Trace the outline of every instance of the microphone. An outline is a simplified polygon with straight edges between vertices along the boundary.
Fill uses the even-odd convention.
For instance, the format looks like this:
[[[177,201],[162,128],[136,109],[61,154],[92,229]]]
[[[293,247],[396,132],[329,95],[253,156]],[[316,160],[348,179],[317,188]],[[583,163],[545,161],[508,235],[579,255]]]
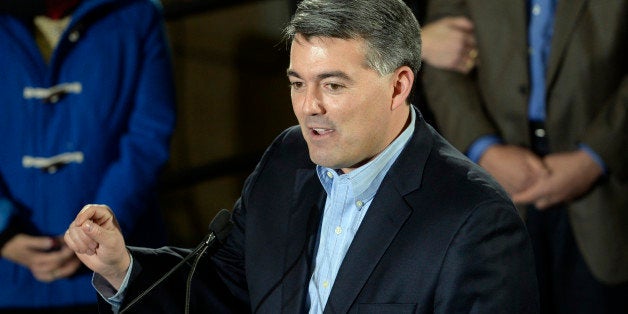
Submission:
[[[208,246],[211,246],[216,239],[219,243],[223,242],[229,234],[233,226],[233,224],[230,219],[230,212],[226,209],[221,209],[216,215],[213,219],[209,226],[210,233],[204,243]]]
[[[226,239],[232,228],[233,224],[230,219],[230,212],[226,209],[221,209],[212,220],[209,226],[209,233],[195,249],[166,273],[156,281],[148,288],[141,293],[128,304],[124,309],[120,310],[119,314],[123,314],[127,311],[162,282],[183,265],[196,256],[187,279],[185,313],[189,313],[189,307],[191,280],[197,265],[201,257],[204,255],[208,248],[216,246],[221,243]]]

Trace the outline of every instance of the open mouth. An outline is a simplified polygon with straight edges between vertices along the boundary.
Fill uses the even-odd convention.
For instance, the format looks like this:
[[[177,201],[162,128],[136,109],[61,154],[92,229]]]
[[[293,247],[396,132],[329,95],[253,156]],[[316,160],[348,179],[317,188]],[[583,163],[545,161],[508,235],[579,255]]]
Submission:
[[[333,132],[333,130],[332,129],[318,128],[313,128],[311,129],[314,135],[325,135]]]

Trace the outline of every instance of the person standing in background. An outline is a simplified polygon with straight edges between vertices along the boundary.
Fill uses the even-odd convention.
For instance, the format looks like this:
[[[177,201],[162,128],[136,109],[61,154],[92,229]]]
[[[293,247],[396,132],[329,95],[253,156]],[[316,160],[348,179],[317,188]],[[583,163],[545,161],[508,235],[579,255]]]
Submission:
[[[0,313],[95,313],[97,298],[91,287],[91,274],[65,244],[62,237],[67,225],[86,202],[114,204],[121,229],[134,244],[154,247],[163,244],[165,228],[156,207],[155,188],[159,172],[169,156],[169,143],[175,120],[174,93],[171,62],[160,10],[156,3],[146,0],[32,0],[28,1],[1,1],[0,10],[0,132],[3,136],[0,156]]]
[[[465,74],[439,69],[428,65],[423,69],[426,94],[441,131],[448,140],[491,173],[506,189],[523,212],[534,246],[543,313],[628,313],[628,60],[628,2],[620,0],[610,1],[565,0],[493,1],[434,0],[429,3],[428,22],[450,16],[467,15],[475,25],[479,63],[475,71]]]

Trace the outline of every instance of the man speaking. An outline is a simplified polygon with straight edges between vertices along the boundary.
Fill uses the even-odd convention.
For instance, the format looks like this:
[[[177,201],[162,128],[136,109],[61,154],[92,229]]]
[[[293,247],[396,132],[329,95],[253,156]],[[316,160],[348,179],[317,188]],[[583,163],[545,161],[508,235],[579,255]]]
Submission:
[[[232,213],[233,229],[215,252],[201,260],[191,284],[190,306],[191,312],[318,313],[538,313],[538,294],[531,247],[524,225],[507,195],[491,177],[448,144],[423,119],[419,111],[407,101],[420,65],[420,28],[410,9],[400,0],[304,0],[284,32],[291,46],[288,73],[293,109],[300,125],[287,129],[272,143],[247,181]],[[100,205],[87,205],[70,226],[65,237],[68,244],[95,273],[94,282],[106,308],[125,310],[129,303],[188,254],[188,250],[167,247],[159,249],[127,248],[110,208]],[[184,266],[133,305],[129,312],[174,313],[184,310],[186,279],[191,267]]]

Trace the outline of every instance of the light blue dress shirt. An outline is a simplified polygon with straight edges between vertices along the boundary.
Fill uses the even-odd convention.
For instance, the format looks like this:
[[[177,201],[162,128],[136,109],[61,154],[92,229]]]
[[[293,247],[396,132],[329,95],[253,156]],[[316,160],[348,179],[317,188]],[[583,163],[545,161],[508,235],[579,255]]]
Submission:
[[[346,174],[340,174],[338,170],[317,166],[318,177],[327,194],[319,237],[319,244],[315,259],[314,270],[309,282],[308,290],[310,313],[322,313],[326,304],[341,264],[383,179],[409,140],[415,128],[415,112],[411,107],[411,123],[385,150],[368,163]]]
[[[528,112],[528,118],[532,121],[545,121],[546,117],[546,78],[547,62],[549,58],[553,33],[553,26],[557,0],[529,0],[529,15],[528,36],[531,85]]]

